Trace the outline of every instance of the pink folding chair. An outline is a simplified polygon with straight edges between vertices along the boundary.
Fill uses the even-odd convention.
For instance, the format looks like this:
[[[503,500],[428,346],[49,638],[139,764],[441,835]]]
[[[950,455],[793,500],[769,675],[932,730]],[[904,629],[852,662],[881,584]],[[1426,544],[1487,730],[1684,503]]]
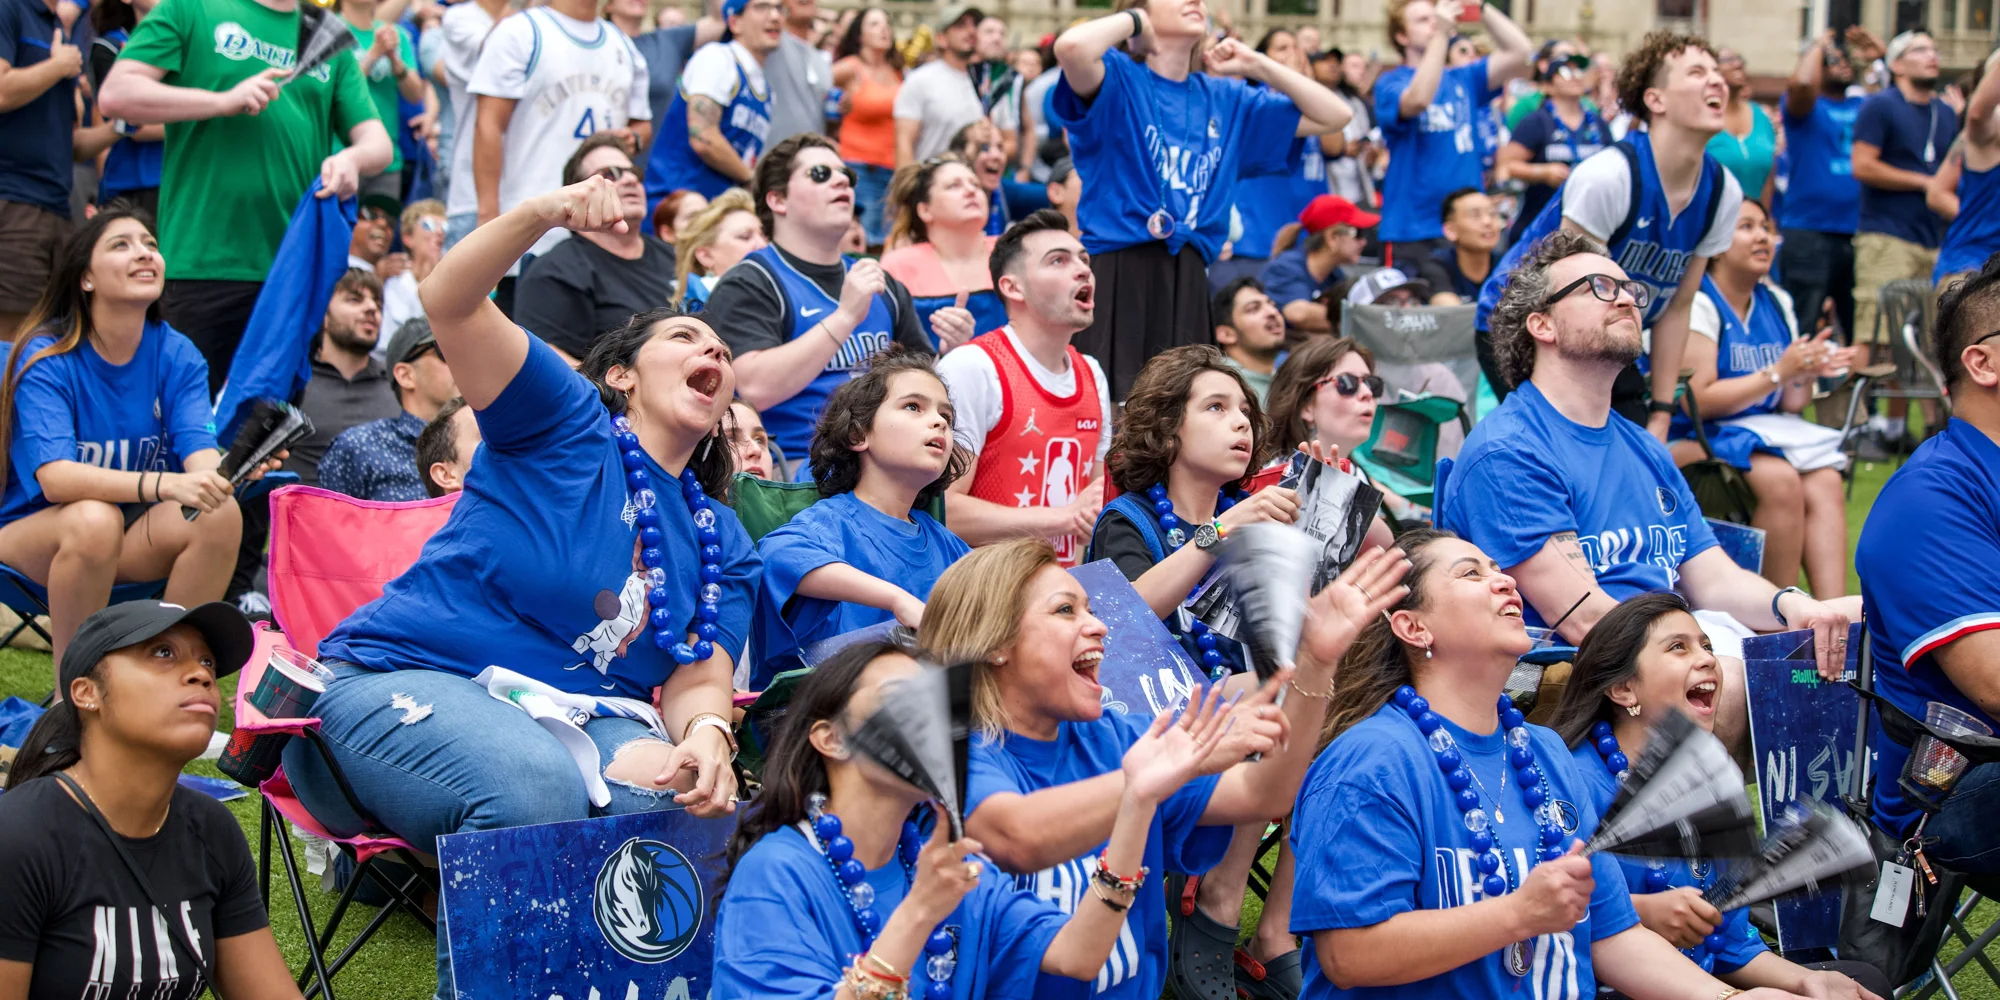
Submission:
[[[304,739],[316,748],[352,811],[370,825],[367,831],[350,837],[333,834],[301,804],[281,766],[261,784],[260,871],[267,910],[270,901],[271,843],[276,839],[307,944],[308,968],[299,972],[298,985],[308,1000],[319,993],[333,1000],[331,980],[397,910],[403,910],[436,934],[436,921],[424,912],[417,893],[436,886],[435,863],[422,851],[369,819],[320,734],[318,718],[272,719],[250,704],[246,695],[255,689],[274,646],[283,644],[312,656],[327,633],[356,608],[379,596],[385,584],[414,563],[423,545],[449,515],[458,494],[423,501],[390,503],[363,501],[316,487],[293,485],[272,492],[268,577],[273,610],[281,631],[260,630],[257,651],[240,673],[235,702],[235,739],[278,733]],[[321,929],[317,933],[287,824],[334,843],[354,860],[355,871]],[[325,958],[344,915],[364,881],[382,888],[390,899],[331,963]],[[381,861],[387,856],[401,862],[407,875],[391,876]]]

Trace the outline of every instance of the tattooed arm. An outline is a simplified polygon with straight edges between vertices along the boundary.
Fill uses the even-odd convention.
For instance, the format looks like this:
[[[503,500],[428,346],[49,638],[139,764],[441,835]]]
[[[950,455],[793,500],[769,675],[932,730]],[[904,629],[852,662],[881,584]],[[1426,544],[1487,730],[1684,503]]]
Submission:
[[[723,135],[722,124],[724,107],[712,98],[694,94],[689,100],[687,113],[689,145],[706,165],[734,181],[746,185],[752,181],[752,171],[735,149],[731,147]]]
[[[1561,531],[1549,537],[1541,550],[1523,562],[1506,570],[1515,579],[1522,598],[1532,605],[1546,623],[1563,620],[1557,631],[1570,643],[1580,642],[1598,620],[1619,603],[1600,588],[1575,531]]]

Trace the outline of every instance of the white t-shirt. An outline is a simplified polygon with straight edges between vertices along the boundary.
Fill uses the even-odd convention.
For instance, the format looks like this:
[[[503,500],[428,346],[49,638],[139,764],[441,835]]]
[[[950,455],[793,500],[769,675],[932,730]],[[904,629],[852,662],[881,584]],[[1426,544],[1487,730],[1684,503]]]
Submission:
[[[529,198],[560,187],[563,166],[583,140],[598,131],[625,127],[631,120],[651,120],[647,64],[631,41],[607,20],[579,21],[547,7],[536,7],[500,21],[486,39],[468,88],[472,94],[512,99],[517,102],[505,134],[498,206],[503,213]],[[543,237],[529,252],[543,254],[568,235],[560,228]]]
[[[953,135],[962,127],[981,118],[985,112],[967,70],[948,65],[942,58],[919,67],[908,74],[897,94],[893,108],[894,119],[918,121],[920,125],[914,148],[914,157],[920,161],[946,151]]]
[[[1709,295],[1702,294],[1694,297],[1690,310],[1689,330],[1719,343],[1722,325],[1718,309]],[[1784,289],[1766,279],[1762,283],[1765,290],[1771,293],[1780,304],[1782,315],[1793,339],[1798,339],[1799,333],[1793,299]],[[1757,300],[1753,295],[1751,315],[1755,314]],[[1743,321],[1748,326],[1751,316],[1744,316]]]
[[[998,423],[1003,410],[999,374],[989,354],[966,343],[939,358],[936,367],[949,392],[955,412],[954,437],[958,443],[976,456],[982,451],[987,436]],[[1006,337],[1026,370],[1042,389],[1058,397],[1074,394],[1077,385],[1073,368],[1058,373],[1042,366],[1008,325],[996,332]],[[1105,416],[1105,426],[1101,429],[1095,459],[1100,469],[1112,436],[1110,425],[1113,415],[1106,379],[1097,359],[1088,354],[1081,355],[1095,377],[1101,411]]]
[[[1624,220],[1630,208],[1631,192],[1631,170],[1623,154],[1616,149],[1608,148],[1587,158],[1575,168],[1564,187],[1563,215],[1599,240],[1607,239]],[[1742,197],[1740,185],[1729,171],[1720,172],[1724,188],[1710,227],[1693,252],[1695,256],[1712,257],[1727,250],[1733,242],[1735,223]],[[1700,206],[1692,203],[1681,211],[1697,210]]]
[[[685,65],[679,85],[682,94],[687,97],[701,96],[709,98],[726,110],[737,94],[739,66],[750,83],[752,93],[764,101],[769,101],[770,93],[763,67],[751,52],[738,41],[710,43],[699,48]]]
[[[477,211],[477,199],[471,168],[472,136],[475,130],[476,104],[468,88],[484,42],[495,22],[477,2],[460,2],[447,7],[441,21],[441,31],[444,41],[443,70],[448,81],[447,94],[453,125],[452,148],[444,152],[450,175],[447,211],[450,215],[470,214]]]

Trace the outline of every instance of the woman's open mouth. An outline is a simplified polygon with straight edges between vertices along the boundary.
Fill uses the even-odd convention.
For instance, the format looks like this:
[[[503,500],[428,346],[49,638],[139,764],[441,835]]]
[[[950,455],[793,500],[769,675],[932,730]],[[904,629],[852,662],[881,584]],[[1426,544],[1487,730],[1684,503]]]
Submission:
[[[712,400],[720,390],[722,382],[722,372],[719,366],[709,364],[699,368],[687,378],[686,384],[697,393]]]
[[[1098,685],[1098,669],[1103,657],[1102,648],[1087,651],[1074,659],[1071,668],[1080,676],[1094,685]]]

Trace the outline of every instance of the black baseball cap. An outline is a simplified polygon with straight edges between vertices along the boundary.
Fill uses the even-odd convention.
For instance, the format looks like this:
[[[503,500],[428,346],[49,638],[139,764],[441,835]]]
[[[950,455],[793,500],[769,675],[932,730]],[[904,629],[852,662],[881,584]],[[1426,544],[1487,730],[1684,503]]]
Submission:
[[[179,624],[190,624],[201,632],[215,657],[217,678],[240,671],[255,649],[255,637],[250,623],[234,605],[215,601],[191,609],[164,601],[142,600],[110,605],[86,618],[65,650],[60,669],[60,691],[67,692],[72,681],[87,674],[106,654],[151,639]]]

